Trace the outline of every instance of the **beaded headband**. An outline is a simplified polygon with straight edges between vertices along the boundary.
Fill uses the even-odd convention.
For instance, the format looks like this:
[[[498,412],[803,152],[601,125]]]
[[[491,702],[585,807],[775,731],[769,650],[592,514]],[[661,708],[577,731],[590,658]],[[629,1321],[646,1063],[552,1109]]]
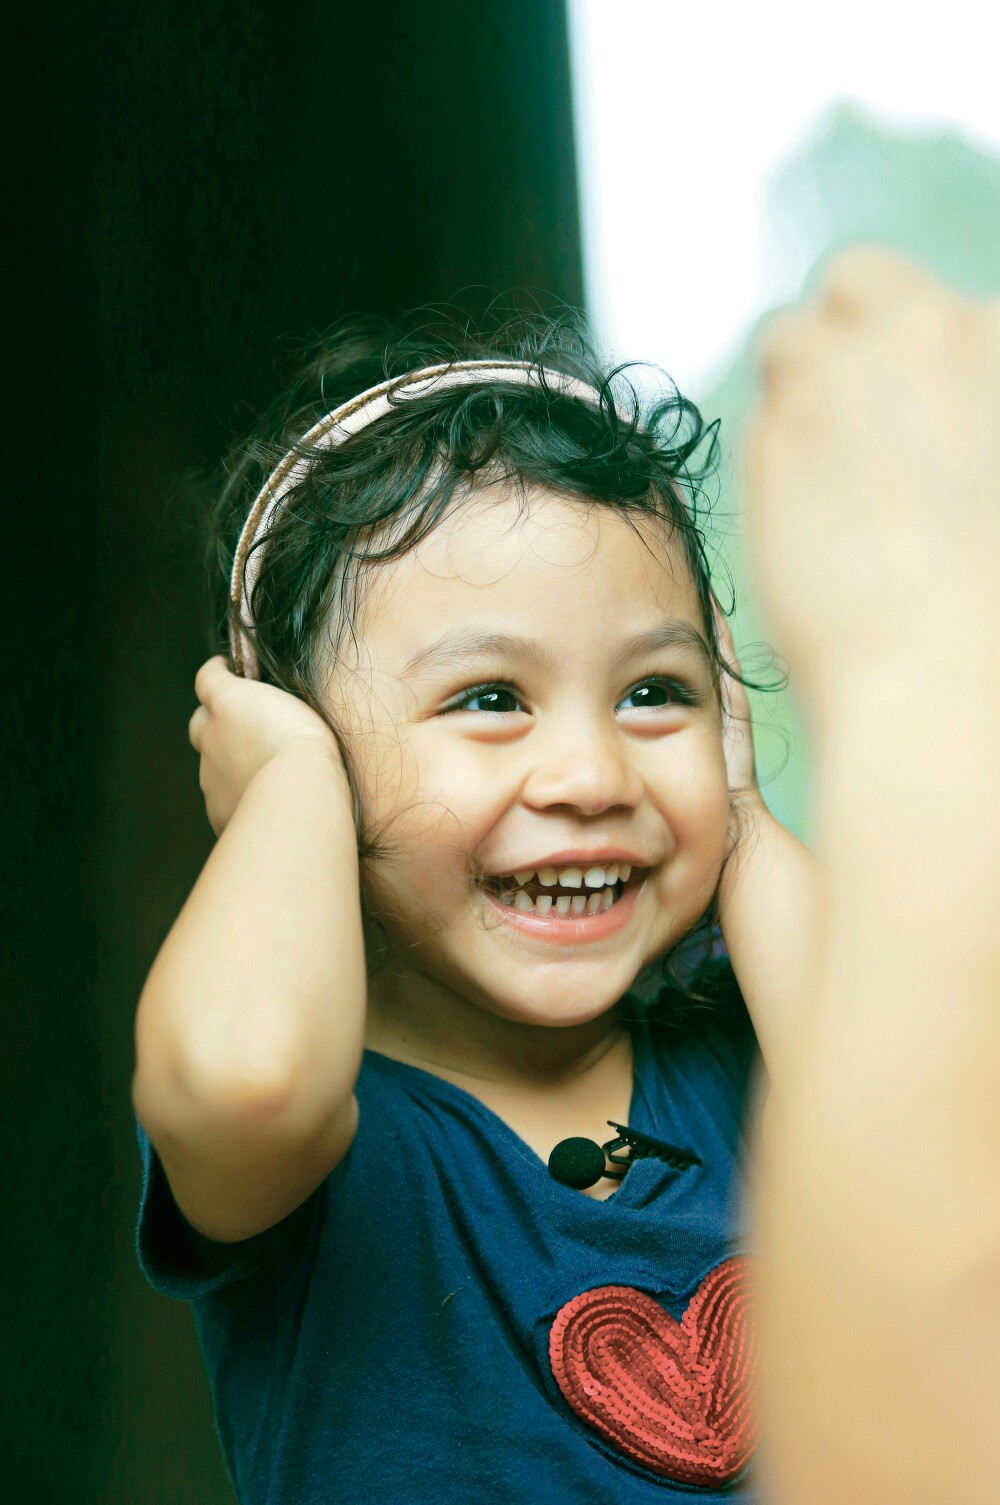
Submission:
[[[230,635],[235,673],[249,679],[259,678],[259,665],[251,642],[244,629],[252,625],[251,594],[260,570],[263,546],[256,546],[265,538],[284,498],[307,475],[312,458],[302,450],[332,450],[393,409],[400,399],[409,399],[454,386],[496,381],[550,388],[562,395],[579,398],[598,406],[602,399],[596,389],[569,375],[522,361],[477,360],[431,366],[385,381],[348,400],[316,423],[272,471],[254,502],[242,530],[235,553],[229,596],[238,614],[240,627]]]

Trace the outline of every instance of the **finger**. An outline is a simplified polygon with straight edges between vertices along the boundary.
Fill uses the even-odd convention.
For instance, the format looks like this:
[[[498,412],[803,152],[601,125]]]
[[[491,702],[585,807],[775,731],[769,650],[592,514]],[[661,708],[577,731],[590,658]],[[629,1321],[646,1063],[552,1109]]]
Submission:
[[[716,597],[712,595],[712,605],[718,639],[720,646],[727,653],[731,653],[733,649],[732,637],[728,622]]]
[[[220,653],[208,659],[197,671],[194,684],[195,693],[200,701],[205,702],[215,686],[222,682],[222,675],[231,676],[225,656]]]
[[[874,245],[858,245],[840,252],[826,268],[820,283],[821,315],[843,325],[856,325],[867,322],[881,322],[886,316],[896,314],[902,305],[914,302],[957,302],[956,295],[915,263],[884,246]]]
[[[729,621],[725,616],[717,599],[713,596],[712,600],[719,643],[723,656],[723,664],[727,679],[734,669],[737,674],[741,673],[740,663],[736,650]]]
[[[802,375],[817,371],[819,361],[835,347],[836,336],[897,319],[908,308],[958,310],[965,306],[957,294],[915,264],[882,246],[855,246],[835,256],[822,275],[817,296],[813,300],[779,310],[769,316],[758,337],[758,367],[766,400],[803,393]]]
[[[202,740],[206,723],[210,714],[205,707],[200,705],[189,719],[188,728],[188,739],[192,747],[200,754],[202,750]]]
[[[802,389],[802,374],[809,371],[815,362],[819,351],[825,346],[824,332],[814,309],[809,306],[783,310],[770,316],[756,338],[757,360],[765,416],[769,415],[778,399],[785,405],[791,395]]]

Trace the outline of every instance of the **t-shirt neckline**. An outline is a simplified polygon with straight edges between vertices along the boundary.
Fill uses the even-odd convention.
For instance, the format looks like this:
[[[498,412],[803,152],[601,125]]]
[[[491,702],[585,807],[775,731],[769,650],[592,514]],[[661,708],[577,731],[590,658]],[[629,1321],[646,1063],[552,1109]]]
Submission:
[[[574,1188],[564,1186],[550,1176],[547,1164],[510,1124],[473,1093],[432,1072],[366,1047],[363,1058],[376,1069],[417,1079],[433,1092],[437,1091],[471,1107],[489,1128],[490,1137],[501,1151],[514,1151],[519,1159],[529,1161],[546,1186],[556,1194],[568,1194],[576,1203],[584,1203],[599,1209],[613,1204],[622,1205],[631,1200],[623,1194],[626,1188],[646,1192],[637,1185],[644,1177],[634,1175],[639,1167],[648,1172],[655,1167],[665,1172],[669,1169],[655,1160],[641,1160],[631,1167],[616,1189],[606,1198],[590,1198]],[[636,1015],[623,1017],[630,1033],[633,1053],[631,1094],[627,1126],[652,1133],[652,1126],[644,1122],[648,1115],[646,1086],[649,1061],[648,1020]],[[608,1139],[615,1138],[614,1131],[609,1128]]]

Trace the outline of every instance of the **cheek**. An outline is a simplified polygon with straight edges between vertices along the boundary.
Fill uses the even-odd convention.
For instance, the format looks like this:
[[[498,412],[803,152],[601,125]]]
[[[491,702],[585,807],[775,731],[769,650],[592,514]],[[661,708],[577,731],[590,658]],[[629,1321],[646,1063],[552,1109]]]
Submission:
[[[670,777],[667,810],[671,826],[678,841],[695,859],[709,866],[720,867],[725,855],[730,819],[730,800],[727,774],[721,738],[712,735],[698,743],[691,756],[679,760]]]
[[[668,866],[664,879],[665,912],[672,914],[678,937],[683,934],[701,918],[716,893],[729,844],[730,804],[724,766],[720,777],[708,767],[700,779],[690,781],[682,800],[676,802],[669,813],[672,833],[676,844],[674,859]]]
[[[380,837],[391,830],[394,843],[398,842],[412,827],[429,818],[429,813],[422,809],[428,798],[437,803],[435,792],[429,788],[410,740],[391,731],[369,729],[363,739],[353,735],[351,745],[360,797],[369,830]]]
[[[384,896],[391,892],[403,902],[407,891],[427,899],[457,899],[468,889],[471,860],[516,797],[516,786],[509,787],[495,761],[485,770],[481,759],[436,745],[424,746],[418,733],[385,749],[377,763],[370,764],[364,775],[364,807],[381,856],[370,864],[370,888]]]

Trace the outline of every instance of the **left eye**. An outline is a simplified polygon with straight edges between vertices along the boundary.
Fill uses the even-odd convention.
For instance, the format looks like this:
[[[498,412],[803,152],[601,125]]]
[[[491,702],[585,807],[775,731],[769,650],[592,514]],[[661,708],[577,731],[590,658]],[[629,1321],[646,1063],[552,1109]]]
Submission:
[[[450,710],[465,710],[500,713],[516,712],[522,708],[515,693],[511,689],[498,685],[475,687],[450,706]]]
[[[635,687],[620,703],[618,709],[645,708],[659,708],[671,704],[692,704],[692,696],[683,686],[670,681],[656,680],[645,682]]]

